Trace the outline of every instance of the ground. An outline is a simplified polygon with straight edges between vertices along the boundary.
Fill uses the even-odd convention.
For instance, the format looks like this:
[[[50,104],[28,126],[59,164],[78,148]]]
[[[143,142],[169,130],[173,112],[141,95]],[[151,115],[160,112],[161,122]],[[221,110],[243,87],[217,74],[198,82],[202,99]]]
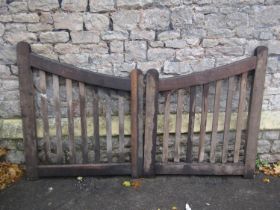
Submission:
[[[123,181],[131,179],[129,177],[85,178],[80,182],[75,178],[66,178],[40,179],[36,181],[28,181],[24,179],[0,193],[0,210],[43,210],[52,209],[67,210],[71,209],[92,210],[148,210],[170,210],[175,206],[180,210],[184,210],[187,202],[192,210],[213,209],[239,210],[246,209],[259,210],[280,209],[280,179],[270,177],[270,183],[263,183],[263,175],[259,175],[254,179],[245,179],[242,177],[216,177],[184,176],[160,176],[141,180],[141,185],[140,189],[128,188],[122,186]]]

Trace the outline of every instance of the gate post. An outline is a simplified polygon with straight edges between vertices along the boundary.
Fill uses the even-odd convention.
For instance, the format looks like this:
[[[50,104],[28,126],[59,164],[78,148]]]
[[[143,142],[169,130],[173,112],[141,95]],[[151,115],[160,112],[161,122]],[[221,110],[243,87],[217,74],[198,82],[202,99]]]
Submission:
[[[144,88],[143,75],[142,71],[136,69],[132,70],[132,71],[130,75],[131,81],[131,170],[132,176],[133,178],[137,178],[143,175],[143,149],[144,145],[143,144],[143,106]]]
[[[258,47],[255,53],[257,57],[257,62],[254,77],[253,85],[251,94],[251,98],[249,110],[248,125],[248,133],[246,145],[245,161],[245,165],[244,178],[254,178],[256,156],[257,154],[257,147],[258,137],[262,107],[264,87],[265,77],[266,72],[267,60],[268,51],[267,47]]]
[[[158,100],[158,91],[159,75],[157,70],[153,69],[147,72],[146,77],[146,87],[145,110],[145,118],[144,151],[144,168],[143,168],[145,177],[146,176],[153,176],[155,173],[155,163],[156,147],[157,125]]]
[[[36,125],[34,95],[33,79],[32,74],[29,57],[31,51],[28,43],[24,42],[20,42],[17,46],[17,63],[19,71],[19,81],[20,101],[22,117],[23,129],[24,148],[25,152],[26,175],[30,179],[34,179],[38,178],[37,163],[38,165],[37,154],[36,129]]]

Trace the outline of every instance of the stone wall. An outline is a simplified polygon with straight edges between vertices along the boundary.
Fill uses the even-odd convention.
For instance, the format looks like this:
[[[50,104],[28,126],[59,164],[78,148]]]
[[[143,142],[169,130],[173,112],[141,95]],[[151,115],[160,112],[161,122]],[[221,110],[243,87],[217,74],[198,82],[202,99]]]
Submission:
[[[252,55],[255,48],[261,44],[269,47],[269,56],[263,104],[263,111],[280,112],[280,0],[132,0],[0,0],[0,118],[20,118],[18,83],[15,46],[18,42],[23,40],[30,43],[34,52],[62,62],[68,63],[97,72],[122,76],[127,76],[131,70],[136,67],[145,71],[151,68],[157,69],[162,77],[199,71],[232,62]],[[280,149],[279,130],[270,131],[270,126],[259,135],[259,151],[261,157],[274,161],[280,159]],[[11,147],[15,153],[21,153],[12,143]],[[9,139],[0,140],[2,145],[13,140]]]

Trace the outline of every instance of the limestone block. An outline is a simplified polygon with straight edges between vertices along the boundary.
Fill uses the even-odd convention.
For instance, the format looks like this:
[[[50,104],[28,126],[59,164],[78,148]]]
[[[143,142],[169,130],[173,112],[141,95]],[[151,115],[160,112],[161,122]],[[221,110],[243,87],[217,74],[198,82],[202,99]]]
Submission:
[[[88,31],[82,31],[80,32],[71,32],[71,34],[72,42],[75,44],[94,43],[98,43],[100,41],[100,37],[96,33]]]
[[[87,9],[88,4],[88,0],[63,0],[61,5],[62,9],[66,11],[79,12],[86,11]]]
[[[169,10],[165,9],[153,8],[155,9],[148,9],[143,11],[142,22],[141,21],[140,26],[142,29],[161,30],[165,30],[169,28],[170,20],[169,15],[170,17],[170,14]]]
[[[72,31],[79,31],[83,30],[83,15],[79,13],[56,13],[53,15],[54,23],[54,28],[57,29],[68,29]]]
[[[98,14],[86,13],[83,18],[84,18],[84,21],[86,29],[90,31],[107,31],[109,28],[109,17],[107,15],[103,14]]]
[[[57,32],[47,32],[41,33],[39,37],[40,37],[40,41],[43,43],[64,43],[68,41],[69,41],[69,36],[68,32],[63,31],[59,31]]]
[[[146,53],[147,49],[147,43],[144,41],[125,41],[125,60],[126,62],[137,61],[146,61],[147,57]]]

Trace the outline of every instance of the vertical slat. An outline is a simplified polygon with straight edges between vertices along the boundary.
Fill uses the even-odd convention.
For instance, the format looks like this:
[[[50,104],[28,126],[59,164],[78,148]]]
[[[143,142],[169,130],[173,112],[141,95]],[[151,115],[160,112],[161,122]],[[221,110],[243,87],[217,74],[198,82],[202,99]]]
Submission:
[[[241,138],[243,123],[242,125],[245,105],[246,95],[247,83],[247,79],[248,73],[246,72],[247,73],[243,73],[241,77],[240,84],[239,98],[238,113],[237,117],[236,130],[235,146],[234,153],[234,163],[237,163],[239,160],[239,155],[241,142]]]
[[[192,161],[192,144],[194,132],[194,128],[195,114],[195,103],[196,87],[194,86],[190,88],[190,99],[189,116],[188,133],[187,148],[186,157],[186,161],[189,163],[193,162]]]
[[[40,92],[40,97],[41,103],[40,108],[42,116],[43,124],[43,133],[44,145],[44,149],[45,153],[46,161],[50,161],[50,154],[51,150],[50,145],[49,126],[48,115],[48,106],[46,90],[46,73],[43,71],[39,71],[40,79],[40,83],[39,85],[41,93]]]
[[[262,105],[265,78],[267,62],[268,49],[265,47],[259,47],[256,49],[257,63],[254,78],[249,111],[248,130],[248,137],[246,146],[245,165],[245,169],[244,176],[247,178],[251,178],[254,176],[256,156],[257,152],[257,142],[259,130],[260,120]]]
[[[143,75],[141,71],[136,69],[132,70],[130,77],[131,79],[131,165],[132,177],[136,178],[143,175],[143,148],[144,147],[143,142],[143,98],[144,90]]]
[[[228,151],[229,133],[231,116],[232,108],[232,101],[234,89],[234,77],[230,77],[228,81],[228,89],[226,107],[225,117],[224,130],[223,142],[222,159],[222,163],[226,163],[227,161]]]
[[[63,161],[63,157],[62,142],[62,136],[61,119],[60,102],[59,89],[60,91],[59,82],[59,78],[57,75],[53,75],[53,93],[54,101],[55,113],[56,117],[55,118],[56,126],[56,130],[57,148],[57,158],[60,163],[64,162]]]
[[[158,72],[155,70],[149,70],[146,75],[146,104],[145,123],[144,154],[144,175],[149,176],[150,176],[154,175],[155,171],[155,158],[156,144],[157,122],[158,99]]]
[[[88,143],[87,130],[86,113],[86,102],[85,97],[86,93],[85,88],[85,84],[81,82],[79,82],[79,90],[80,108],[81,128],[82,147],[82,153],[83,163],[88,163]]]
[[[169,125],[170,107],[170,101],[172,92],[170,91],[165,93],[165,100],[164,117],[164,122],[163,139],[163,147],[162,162],[166,163],[167,161],[168,163],[168,150],[169,132]]]
[[[179,90],[178,91],[177,105],[176,122],[176,126],[175,143],[174,161],[175,162],[180,162],[180,149],[181,135],[182,121],[182,117],[184,101],[183,102],[184,91],[185,90],[181,89]]]
[[[111,95],[109,91],[108,94],[105,95],[105,108],[106,114],[105,112],[106,124],[106,142],[107,154],[108,162],[112,162],[112,118],[111,114],[112,110],[112,104],[110,96]]]
[[[200,133],[199,150],[199,152],[198,161],[201,162],[204,160],[204,153],[205,143],[206,125],[207,121],[208,105],[208,99],[209,87],[209,83],[203,85],[202,103],[201,109],[202,107],[201,114],[201,118]]]
[[[118,106],[119,124],[119,160],[120,162],[124,162],[125,158],[124,153],[124,114],[125,99],[123,93],[124,92],[119,92],[118,101]]]
[[[66,79],[66,86],[67,104],[68,123],[68,130],[69,146],[70,158],[70,162],[71,164],[76,163],[76,153],[75,149],[74,132],[74,122],[73,109],[73,105],[72,86],[72,80],[68,79]]]
[[[211,143],[210,152],[210,161],[211,163],[215,163],[216,146],[217,144],[217,133],[218,123],[219,111],[220,105],[221,87],[222,81],[220,80],[218,81],[216,81],[215,94],[214,105],[214,109],[212,125]]]
[[[138,144],[137,148],[138,154],[137,152],[138,160],[138,166],[137,164],[139,175],[142,176],[143,176],[143,172],[144,156],[144,115],[144,91],[145,93],[144,86],[144,77],[142,73],[143,72],[140,72],[138,77],[138,81],[137,85],[138,85],[137,89],[138,99],[138,111],[137,115],[138,123],[138,130],[137,134]]]
[[[32,73],[29,60],[30,48],[29,44],[24,42],[20,42],[17,46],[17,64],[19,69],[20,101],[23,125],[24,148],[25,152],[26,174],[29,179],[35,179],[38,177],[37,166],[38,162],[37,155],[36,128],[35,108],[34,97],[34,91]]]
[[[95,86],[93,89],[93,118],[94,136],[94,146],[95,158],[95,162],[99,162],[100,160],[100,147],[99,130],[99,103],[98,90]]]

